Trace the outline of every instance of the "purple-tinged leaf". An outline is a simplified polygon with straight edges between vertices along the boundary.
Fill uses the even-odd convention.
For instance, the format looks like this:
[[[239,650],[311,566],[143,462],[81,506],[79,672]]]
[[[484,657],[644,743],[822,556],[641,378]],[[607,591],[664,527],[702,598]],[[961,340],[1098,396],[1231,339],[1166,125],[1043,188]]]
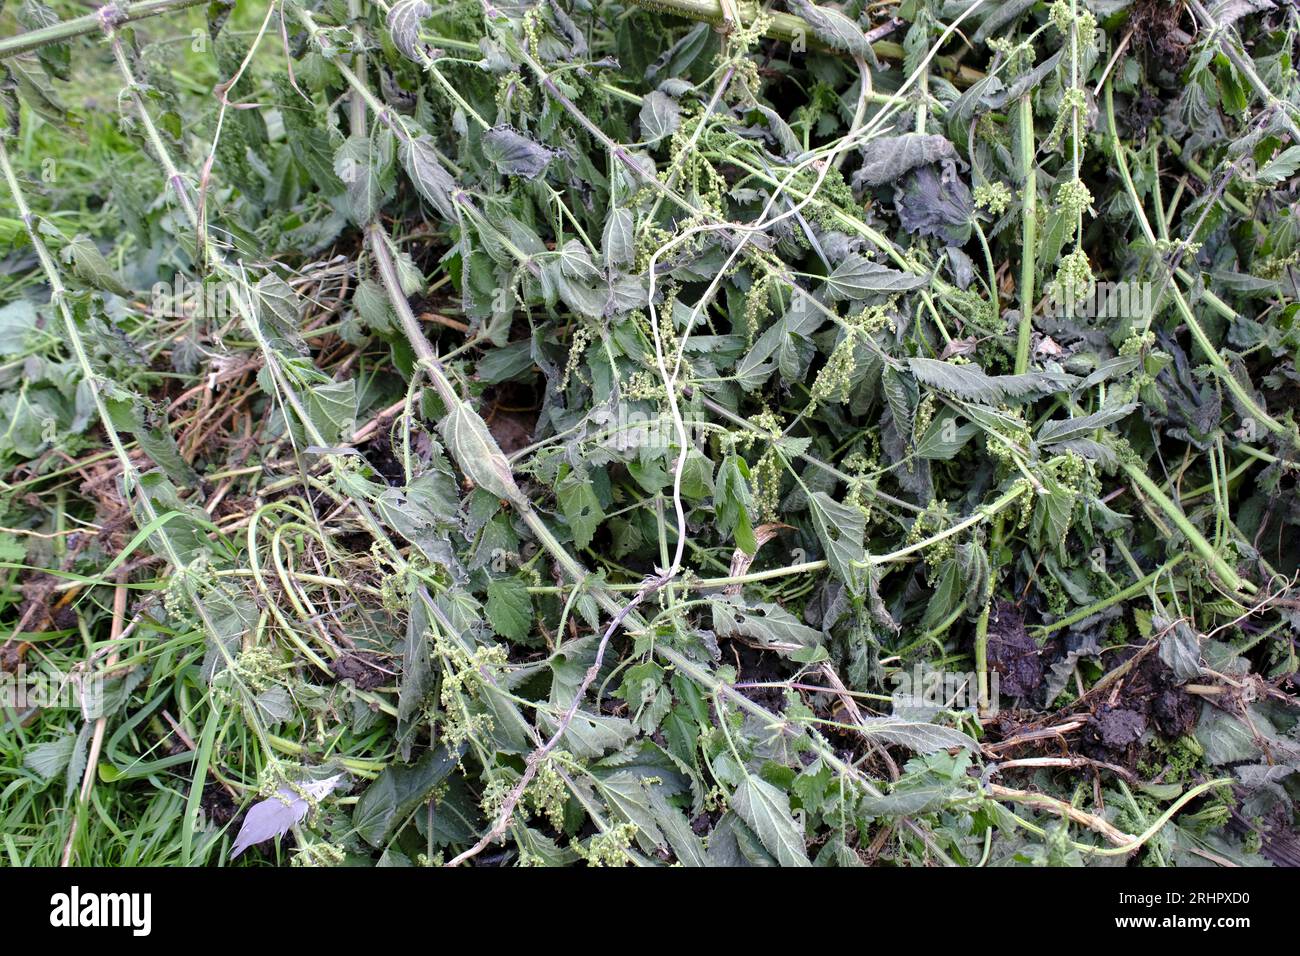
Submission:
[[[306,816],[310,808],[310,803],[303,794],[315,801],[320,800],[330,792],[341,778],[341,774],[324,780],[299,782],[297,791],[287,786],[282,787],[273,795],[254,804],[248,811],[231,851],[231,860],[235,859],[250,846],[281,836]]]

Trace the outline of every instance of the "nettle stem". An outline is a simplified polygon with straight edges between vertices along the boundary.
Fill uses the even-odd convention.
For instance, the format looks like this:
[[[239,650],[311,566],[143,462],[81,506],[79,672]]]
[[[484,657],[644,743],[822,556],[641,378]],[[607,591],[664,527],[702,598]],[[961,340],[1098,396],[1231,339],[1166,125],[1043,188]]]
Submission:
[[[1022,190],[1022,226],[1020,318],[1018,327],[1017,346],[1014,370],[1017,375],[1027,372],[1031,339],[1036,265],[1037,193],[1032,97],[1028,92],[1019,101],[1020,164],[1024,182]]]
[[[989,682],[987,653],[988,647],[988,626],[994,591],[997,585],[999,566],[993,563],[999,558],[1004,536],[1005,516],[999,514],[993,528],[989,550],[990,560],[990,591],[989,598],[981,612],[976,624],[974,645],[975,663],[977,676],[978,708],[981,714],[987,712],[990,706]]]
[[[1218,578],[1234,592],[1244,590],[1253,594],[1257,589],[1254,584],[1243,579],[1210,544],[1176,504],[1152,481],[1142,466],[1126,461],[1122,467],[1134,484],[1157,505],[1185,537],[1194,550],[1200,555]]]
[[[851,562],[856,567],[876,567],[900,561],[992,518],[1000,513],[1031,489],[1028,481],[1018,480],[1010,489],[989,505],[979,508],[968,517],[946,529],[914,543],[882,555],[868,555],[864,560]]]
[[[99,32],[107,26],[118,26],[131,22],[199,5],[208,0],[140,0],[140,2],[121,4],[106,4],[94,12],[59,23],[0,39],[0,59],[33,51],[49,45],[67,41],[83,35]]]
[[[1186,553],[1180,552],[1160,567],[1110,596],[1078,610],[1052,623],[1033,628],[1036,637],[1043,638],[1063,628],[1069,627],[1094,615],[1116,604],[1137,596],[1158,580],[1160,576],[1171,571],[1186,557]]]

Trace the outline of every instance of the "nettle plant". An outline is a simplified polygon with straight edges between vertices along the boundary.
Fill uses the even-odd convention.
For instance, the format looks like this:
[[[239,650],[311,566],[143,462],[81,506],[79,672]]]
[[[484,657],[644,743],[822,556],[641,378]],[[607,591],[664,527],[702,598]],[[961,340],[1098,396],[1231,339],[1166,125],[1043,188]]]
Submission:
[[[13,205],[0,225],[36,288],[0,313],[10,422],[0,448],[11,467],[36,460],[6,506],[34,527],[44,519],[52,449],[66,462],[100,451],[112,492],[80,509],[128,508],[139,534],[68,560],[90,589],[112,588],[136,549],[156,556],[130,568],[158,592],[138,604],[135,644],[112,628],[113,657],[91,664],[127,681],[106,717],[112,767],[140,761],[147,716],[176,694],[196,746],[172,771],[189,796],[177,823],[182,861],[212,861],[230,845],[207,811],[214,786],[254,808],[237,848],[293,830],[296,862],[605,864],[1018,863],[1256,858],[1222,824],[1289,818],[1300,749],[1288,683],[1296,668],[1296,221],[1296,9],[1258,0],[860,3],[488,2],[210,3],[199,30],[162,25],[195,0],[111,5],[76,19],[29,0],[13,14],[26,31],[0,41],[6,126],[0,163]],[[974,706],[901,707],[890,688],[919,667],[967,677]],[[106,184],[75,169],[44,177],[41,152],[76,135],[104,142]],[[72,51],[94,50],[103,118],[64,108],[60,88],[85,77]],[[93,733],[49,726],[53,773],[77,777]],[[1103,282],[1144,284],[1129,313],[1077,308]],[[62,215],[94,195],[106,216]],[[168,41],[201,66],[169,65]]]

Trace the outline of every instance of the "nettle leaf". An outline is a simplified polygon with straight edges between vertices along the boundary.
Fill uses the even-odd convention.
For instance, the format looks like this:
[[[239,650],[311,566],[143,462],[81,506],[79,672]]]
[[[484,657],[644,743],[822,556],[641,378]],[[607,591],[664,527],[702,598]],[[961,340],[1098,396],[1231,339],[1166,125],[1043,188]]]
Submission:
[[[41,333],[37,326],[39,318],[35,304],[29,300],[17,299],[0,308],[0,355],[9,356],[21,355],[41,339]]]
[[[919,236],[934,236],[949,245],[960,246],[968,240],[971,230],[971,217],[974,211],[972,196],[968,187],[957,172],[953,160],[944,163],[921,166],[909,173],[896,185],[894,195],[895,210],[904,229]]]
[[[350,437],[356,426],[357,396],[356,390],[357,382],[353,378],[346,381],[311,386],[306,392],[305,405],[308,416],[328,445],[336,445]]]
[[[575,548],[584,549],[589,545],[596,530],[604,519],[604,512],[590,480],[585,474],[574,472],[563,480],[555,489],[560,508],[573,533]]]
[[[915,452],[918,457],[929,460],[949,460],[956,456],[970,439],[981,429],[973,423],[957,424],[957,414],[951,410],[945,410],[935,416],[922,436],[916,440]]]
[[[432,7],[424,0],[400,0],[389,9],[386,23],[394,46],[407,58],[418,63],[428,58],[428,50],[426,45],[419,43],[419,31],[421,22],[432,15]]]
[[[190,485],[198,480],[197,473],[181,454],[168,422],[165,408],[137,395],[114,387],[105,396],[105,406],[115,426],[131,433],[152,461],[173,481],[181,485]]]
[[[681,122],[681,109],[677,102],[665,93],[656,90],[651,92],[644,98],[640,113],[640,121],[643,140],[650,144],[656,142],[674,133]]]
[[[977,366],[970,364],[957,364],[929,358],[910,358],[908,362],[908,367],[917,380],[941,391],[958,397],[984,403],[996,403],[1004,397],[1004,390]]]
[[[1072,525],[1078,494],[1069,486],[1054,479],[1045,479],[1046,493],[1037,495],[1031,522],[1031,532],[1036,545],[1043,548],[1053,548],[1061,561],[1066,560],[1066,537]]]
[[[334,173],[344,185],[353,221],[359,225],[366,225],[378,215],[380,209],[388,197],[383,178],[386,162],[381,148],[376,148],[376,141],[364,136],[355,136],[346,140],[336,151],[334,161]],[[379,136],[378,143],[388,142],[387,138]]]
[[[801,300],[790,308],[781,319],[768,327],[736,366],[733,374],[737,382],[748,392],[761,388],[774,371],[780,370],[782,375],[791,379],[802,377],[816,351],[816,347],[811,337],[826,321],[824,313],[809,306]]]
[[[531,597],[524,582],[517,577],[495,578],[488,584],[485,610],[487,618],[493,629],[499,636],[516,641],[522,641],[531,634],[533,627],[533,610]]]
[[[1267,184],[1279,183],[1289,179],[1300,169],[1300,145],[1293,145],[1280,153],[1258,170],[1255,176],[1256,181]]]
[[[482,140],[484,154],[502,173],[531,179],[540,176],[558,153],[542,145],[514,128],[507,126],[497,126],[484,133]]]
[[[719,468],[714,491],[714,507],[719,533],[725,538],[734,533],[736,545],[748,554],[753,554],[758,550],[750,515],[753,504],[748,465],[739,455],[728,455]]]
[[[398,686],[399,693],[398,708],[399,726],[403,727],[415,714],[433,685],[434,677],[430,647],[430,629],[427,591],[417,587],[414,592],[403,641],[401,645],[402,661],[402,671]]]
[[[621,771],[605,777],[597,777],[592,781],[597,791],[619,818],[636,825],[638,842],[648,850],[667,846],[667,841],[661,829],[651,804],[650,797],[642,778],[628,771]]]
[[[402,161],[409,177],[421,195],[436,208],[445,219],[454,221],[457,217],[452,197],[456,187],[455,181],[442,163],[432,139],[425,134],[404,142],[402,148]]]
[[[862,164],[853,177],[853,185],[859,188],[881,186],[895,181],[917,167],[955,157],[956,151],[952,143],[941,135],[914,133],[908,133],[898,136],[875,138],[861,148]]]
[[[84,235],[78,235],[66,243],[62,254],[64,261],[71,264],[75,275],[85,283],[95,288],[122,296],[130,295],[130,291],[125,286],[91,239]]]
[[[557,252],[562,274],[567,278],[584,283],[596,283],[602,279],[602,273],[596,266],[587,248],[578,239],[571,239]]]
[[[780,148],[781,155],[785,157],[792,157],[798,155],[802,150],[802,144],[792,128],[777,111],[757,103],[756,107],[766,121],[773,138]]]
[[[1137,407],[1136,403],[1127,403],[1075,418],[1052,420],[1044,423],[1039,430],[1036,440],[1042,445],[1055,444],[1089,436],[1096,430],[1104,428],[1129,416]]]
[[[825,280],[832,297],[839,300],[850,300],[859,301],[882,298],[919,288],[928,284],[928,277],[902,272],[877,263],[859,254],[854,253],[846,257]]]
[[[352,821],[357,834],[373,847],[380,848],[386,844],[394,829],[404,823],[413,811],[430,797],[434,789],[455,770],[460,756],[460,750],[448,750],[441,746],[426,751],[414,765],[389,764],[360,797],[354,809]]]
[[[982,43],[989,37],[1026,12],[1038,0],[1005,0],[988,11],[974,37],[976,43]]]
[[[67,81],[71,79],[71,46],[67,43],[50,43],[40,46],[35,52],[40,62],[48,72],[61,80]],[[35,30],[58,25],[61,21],[57,12],[41,0],[24,0],[17,9],[16,18],[26,30]]]
[[[980,747],[975,740],[958,730],[930,723],[887,716],[864,718],[859,726],[863,733],[906,747],[918,753],[924,754],[957,748],[978,752]]]
[[[1205,702],[1195,733],[1196,740],[1204,750],[1206,760],[1214,766],[1256,759],[1261,752],[1257,737],[1257,731],[1234,715],[1215,709]],[[1254,721],[1261,716],[1255,708],[1249,706],[1246,711],[1252,719],[1253,727],[1259,727]]]
[[[469,480],[498,498],[515,501],[519,493],[508,463],[498,444],[480,417],[465,402],[457,402],[446,415],[439,427],[451,455]]]
[[[580,280],[566,273],[562,258],[555,258],[545,263],[542,268],[541,278],[548,305],[560,300],[576,314],[592,319],[604,318],[608,298],[606,292],[592,284]]]
[[[865,34],[855,21],[831,6],[814,4],[808,0],[792,0],[792,7],[808,25],[817,39],[832,49],[843,51],[872,63],[876,62],[875,54]]]
[[[1050,371],[1037,371],[1014,375],[992,376],[991,380],[1002,391],[1005,401],[1030,401],[1068,391],[1076,387],[1078,383],[1077,377],[1064,372]]]
[[[71,759],[77,735],[69,733],[62,736],[53,741],[49,741],[26,748],[22,762],[24,767],[34,773],[45,782],[49,782],[62,773],[68,765]]]
[[[632,264],[635,254],[634,218],[631,212],[623,207],[615,207],[610,210],[602,235],[602,252],[607,267],[620,267]]]
[[[881,386],[892,415],[895,429],[902,438],[909,441],[912,435],[915,414],[920,399],[918,387],[914,378],[887,365],[881,372]]]
[[[853,566],[852,562],[864,560],[866,555],[864,543],[866,518],[861,509],[838,502],[824,492],[818,491],[809,496],[809,506],[815,529],[834,573],[853,590],[859,590],[862,575],[859,569]]]
[[[765,603],[746,605],[738,595],[726,600],[711,600],[713,630],[721,637],[740,636],[749,638],[780,652],[788,653],[818,647],[824,638],[822,632],[799,622],[791,613],[777,604]]]
[[[501,348],[495,348],[486,352],[476,365],[475,371],[477,380],[490,384],[494,384],[514,380],[526,380],[534,366],[532,343],[528,341],[518,341]]]
[[[576,756],[586,759],[595,759],[625,746],[638,732],[636,725],[624,718],[586,712],[579,710],[562,735],[562,746]],[[553,735],[559,726],[558,721],[548,713],[538,713],[538,725],[546,735]]]
[[[952,783],[899,789],[881,796],[865,795],[859,803],[859,811],[873,818],[911,816],[938,811],[959,791]]]
[[[758,777],[746,774],[731,797],[731,809],[751,827],[763,845],[782,866],[810,866],[802,830],[792,813],[788,794]]]
[[[1152,624],[1164,635],[1160,638],[1159,651],[1160,659],[1170,668],[1177,681],[1184,682],[1199,676],[1201,672],[1201,636],[1183,621],[1170,622],[1161,618],[1156,618]]]

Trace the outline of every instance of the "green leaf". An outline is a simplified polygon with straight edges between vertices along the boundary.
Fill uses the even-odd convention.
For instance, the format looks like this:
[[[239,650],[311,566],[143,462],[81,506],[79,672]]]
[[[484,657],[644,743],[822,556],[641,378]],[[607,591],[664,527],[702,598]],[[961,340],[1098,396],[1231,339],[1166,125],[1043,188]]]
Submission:
[[[960,731],[934,724],[895,717],[865,717],[859,727],[863,733],[905,747],[922,754],[957,748],[978,752],[979,746],[975,740]]]
[[[1040,427],[1037,437],[1038,444],[1049,445],[1089,436],[1098,429],[1104,428],[1127,417],[1138,407],[1135,403],[1126,403],[1080,417],[1047,421]]]
[[[533,631],[533,611],[531,597],[524,582],[516,577],[492,579],[487,588],[486,616],[495,633],[502,637],[515,641],[523,641]]]
[[[403,641],[401,645],[402,663],[401,675],[398,684],[398,713],[399,727],[404,727],[416,713],[434,684],[432,660],[429,648],[429,629],[428,594],[421,588],[416,588],[413,592]]]
[[[832,49],[843,51],[874,64],[877,59],[863,30],[850,18],[831,6],[814,4],[808,0],[792,0],[792,7],[809,26],[817,39]]]
[[[44,782],[48,782],[63,772],[71,759],[76,738],[75,734],[66,734],[54,740],[34,745],[26,749],[22,759],[23,766],[37,775]]]
[[[1003,390],[975,364],[957,364],[929,358],[912,358],[908,360],[909,368],[918,381],[951,395],[978,402],[997,403],[1004,395]]]
[[[663,92],[655,90],[645,96],[640,112],[640,120],[642,136],[647,143],[654,143],[672,134],[681,123],[681,110],[677,102]]]
[[[861,509],[838,502],[824,492],[818,491],[809,496],[809,504],[815,530],[822,544],[833,572],[855,592],[859,591],[862,577],[860,569],[854,567],[852,562],[865,560],[866,555],[864,540],[867,520]]]
[[[21,355],[30,349],[41,336],[37,328],[38,314],[34,303],[25,299],[17,299],[0,308],[0,355],[11,356]]]
[[[590,479],[583,473],[574,471],[556,487],[557,500],[574,536],[574,546],[583,550],[589,545],[596,530],[605,516]]]
[[[519,493],[509,466],[495,439],[477,414],[463,402],[457,402],[450,410],[439,426],[450,453],[465,475],[477,486],[499,498],[514,501],[518,499]]]
[[[935,416],[923,435],[916,442],[915,452],[918,457],[929,460],[951,460],[980,429],[973,422],[957,426],[957,414],[949,410],[944,410]]]
[[[91,239],[84,235],[77,235],[66,243],[62,253],[64,261],[70,263],[74,274],[81,280],[94,288],[113,293],[120,296],[127,296],[131,294]]]
[[[397,827],[406,822],[408,817],[456,767],[459,759],[459,751],[449,751],[440,746],[425,752],[414,765],[390,764],[360,797],[353,811],[353,826],[359,836],[373,847],[382,848]]]
[[[928,284],[928,277],[899,271],[882,265],[855,253],[846,257],[826,278],[826,284],[833,298],[841,300],[858,300],[877,299],[919,288]]]
[[[181,454],[170,428],[164,407],[114,386],[106,390],[105,405],[115,426],[131,433],[152,461],[175,483],[188,486],[198,481],[198,475]]]
[[[631,264],[635,254],[634,219],[632,213],[624,207],[614,207],[610,211],[605,224],[602,236],[602,252],[607,267],[623,267]]]
[[[802,831],[792,814],[788,795],[760,778],[747,774],[732,795],[731,807],[741,819],[751,827],[766,849],[771,852],[782,866],[811,866],[807,855]]]
[[[419,64],[429,57],[419,39],[420,22],[432,16],[432,8],[423,0],[399,0],[389,10],[386,22],[389,33],[395,47],[407,58]]]
[[[632,722],[624,718],[585,712],[579,710],[566,728],[562,740],[562,746],[576,756],[585,759],[595,759],[623,747],[638,733],[637,728]],[[548,736],[554,734],[559,725],[557,720],[549,714],[539,712],[538,725]]]
[[[345,141],[336,151],[333,166],[335,174],[345,187],[352,219],[358,225],[365,225],[376,218],[386,197],[381,182],[382,158],[375,153],[371,139],[360,136],[355,136]]]
[[[823,635],[821,631],[803,624],[788,611],[776,604],[763,602],[747,605],[737,596],[724,600],[710,600],[713,628],[719,637],[743,636],[784,653],[815,647],[821,644]]]
[[[1267,184],[1274,183],[1279,183],[1292,177],[1300,167],[1300,145],[1292,145],[1278,155],[1258,170],[1255,176],[1256,181]]]
[[[334,446],[350,438],[356,427],[357,395],[355,378],[346,381],[312,386],[305,391],[305,409],[314,427],[329,446]]]
[[[452,196],[456,188],[456,183],[441,161],[432,139],[428,135],[422,134],[404,141],[401,151],[403,165],[409,177],[422,197],[432,204],[444,219],[456,221],[457,215]]]
[[[485,132],[482,139],[484,155],[494,164],[501,173],[532,179],[539,177],[556,155],[556,151],[545,147],[517,130],[507,126],[497,126]]]
[[[724,538],[734,533],[737,546],[750,555],[758,550],[749,512],[753,505],[748,465],[743,458],[733,454],[727,457],[719,468],[714,495],[714,506],[719,532]]]

